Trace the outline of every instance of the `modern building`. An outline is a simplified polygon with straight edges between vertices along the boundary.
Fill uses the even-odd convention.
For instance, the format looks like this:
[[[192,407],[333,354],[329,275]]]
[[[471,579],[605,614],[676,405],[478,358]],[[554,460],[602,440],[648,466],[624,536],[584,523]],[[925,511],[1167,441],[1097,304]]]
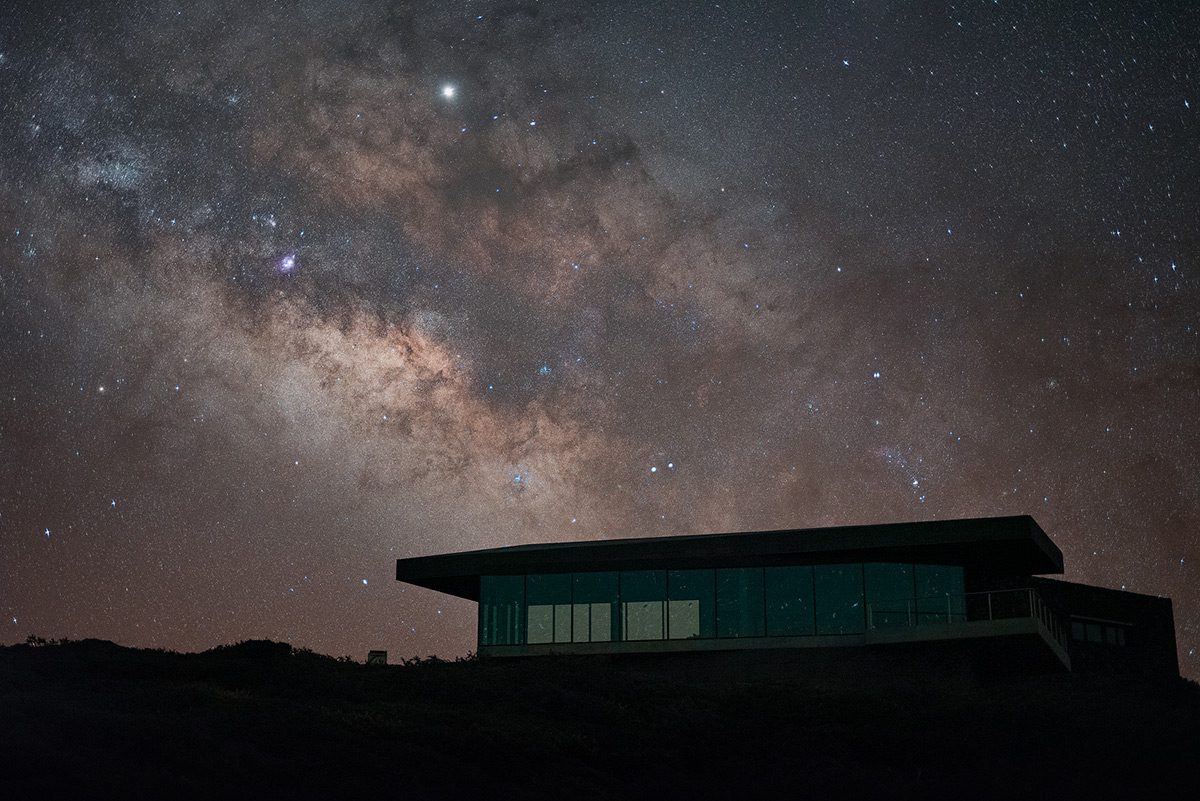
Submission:
[[[952,640],[986,644],[995,653],[1019,654],[1019,662],[1070,670],[1127,670],[1178,675],[1178,667],[1171,600],[1043,578],[1064,572],[1062,553],[1030,516],[526,545],[397,560],[397,580],[478,602],[478,653],[483,656],[791,648],[867,647]]]

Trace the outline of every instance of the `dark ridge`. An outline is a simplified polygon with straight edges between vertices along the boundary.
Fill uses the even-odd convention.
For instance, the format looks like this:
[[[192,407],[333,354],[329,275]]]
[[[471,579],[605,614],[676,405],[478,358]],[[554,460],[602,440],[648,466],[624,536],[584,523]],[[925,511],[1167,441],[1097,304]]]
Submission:
[[[1038,675],[996,672],[961,646],[728,653],[463,660],[413,659],[396,666],[367,666],[268,641],[248,641],[195,654],[125,648],[106,641],[86,640],[0,647],[0,766],[5,798],[105,797],[270,798],[380,797],[737,798],[769,795],[780,798],[1200,798],[1200,685],[1180,679],[1055,672]]]

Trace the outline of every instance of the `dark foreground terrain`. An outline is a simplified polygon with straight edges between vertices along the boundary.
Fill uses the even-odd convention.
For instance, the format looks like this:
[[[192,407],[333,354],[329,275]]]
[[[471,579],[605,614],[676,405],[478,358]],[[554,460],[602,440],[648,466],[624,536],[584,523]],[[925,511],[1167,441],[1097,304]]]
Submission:
[[[887,651],[813,654],[793,653],[412,662],[402,666],[364,666],[264,642],[251,642],[198,654],[132,650],[99,640],[0,649],[0,796],[5,798],[108,797],[374,797],[737,798],[762,795],[784,798],[1200,798],[1200,686],[1183,680],[1133,681],[1114,676],[1000,675],[962,653]]]

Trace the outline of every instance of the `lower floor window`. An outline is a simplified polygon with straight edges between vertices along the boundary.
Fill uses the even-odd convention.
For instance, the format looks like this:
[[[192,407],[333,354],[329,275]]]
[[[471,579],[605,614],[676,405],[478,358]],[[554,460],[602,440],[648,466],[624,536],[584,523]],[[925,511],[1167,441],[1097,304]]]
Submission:
[[[1071,624],[1072,638],[1077,641],[1122,647],[1126,644],[1126,626],[1121,625],[1082,620],[1073,620]]]

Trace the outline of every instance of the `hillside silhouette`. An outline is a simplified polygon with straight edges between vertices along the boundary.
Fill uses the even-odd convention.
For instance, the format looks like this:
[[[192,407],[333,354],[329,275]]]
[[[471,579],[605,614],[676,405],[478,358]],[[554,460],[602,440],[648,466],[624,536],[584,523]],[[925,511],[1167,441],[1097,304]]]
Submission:
[[[762,795],[785,798],[1065,798],[1200,797],[1200,686],[1185,680],[997,671],[967,652],[948,648],[632,656],[441,661],[429,658],[392,666],[368,666],[266,641],[251,641],[195,654],[125,648],[103,640],[0,647],[0,759],[6,798],[96,797],[377,797],[738,798]]]

